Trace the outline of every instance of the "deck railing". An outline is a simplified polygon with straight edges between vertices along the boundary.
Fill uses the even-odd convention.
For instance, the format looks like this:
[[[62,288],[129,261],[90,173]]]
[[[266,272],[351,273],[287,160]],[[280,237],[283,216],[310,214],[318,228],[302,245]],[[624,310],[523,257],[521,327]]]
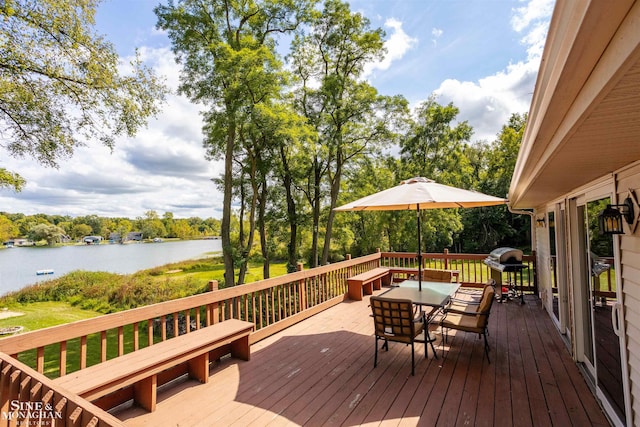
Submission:
[[[422,254],[423,262],[423,268],[430,268],[452,270],[457,270],[459,273],[459,281],[464,286],[481,286],[485,283],[492,277],[491,270],[483,261],[487,258],[488,254],[464,254],[450,253],[446,250],[442,253],[428,253]],[[417,268],[417,257],[415,253],[382,252],[381,255],[381,266],[396,267]],[[523,290],[527,292],[531,292],[538,288],[535,279],[535,256],[531,255],[523,255],[523,264],[528,266],[523,272]],[[503,272],[503,283],[506,283],[508,279],[508,274]]]
[[[293,273],[240,286],[217,290],[184,298],[16,335],[0,340],[0,351],[19,359],[39,372],[53,378],[75,371],[203,327],[231,318],[253,322],[256,327],[249,340],[253,343],[343,301],[347,293],[347,278],[379,266],[415,267],[416,253],[377,253],[320,267]],[[482,285],[490,276],[489,269],[481,262],[487,255],[444,254],[424,254],[425,267],[460,270],[461,281],[466,285]],[[528,274],[524,289],[532,288],[532,274]]]
[[[51,380],[27,366],[5,354],[0,352],[1,377],[0,382],[0,426],[69,426],[124,427],[124,423],[108,413],[74,394],[67,393],[56,388]]]
[[[317,268],[295,272],[287,275],[156,304],[12,336],[0,340],[0,351],[8,354],[31,366],[38,372],[54,378],[154,344],[232,317],[255,323],[255,331],[251,337],[251,343],[261,339],[343,301],[347,291],[346,278],[379,266],[380,253],[370,255]]]

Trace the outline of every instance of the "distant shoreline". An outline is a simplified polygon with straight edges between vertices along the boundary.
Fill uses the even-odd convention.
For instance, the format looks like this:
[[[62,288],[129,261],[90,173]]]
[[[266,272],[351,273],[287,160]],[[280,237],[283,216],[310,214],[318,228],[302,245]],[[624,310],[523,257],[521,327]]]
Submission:
[[[13,249],[0,252],[0,294],[5,294],[33,285],[61,277],[68,272],[79,270],[90,271],[101,271],[119,274],[129,274],[171,263],[195,259],[215,257],[222,253],[221,242],[215,239],[202,239],[180,240],[166,240],[160,243],[146,242],[139,244],[62,245]],[[52,274],[37,276],[36,271],[52,270]]]

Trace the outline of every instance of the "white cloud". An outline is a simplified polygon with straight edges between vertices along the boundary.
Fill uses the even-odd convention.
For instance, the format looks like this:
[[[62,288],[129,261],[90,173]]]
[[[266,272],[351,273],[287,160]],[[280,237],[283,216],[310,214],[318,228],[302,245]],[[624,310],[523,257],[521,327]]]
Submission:
[[[545,21],[551,16],[555,2],[555,0],[530,0],[523,6],[513,10],[514,13],[511,20],[512,27],[515,31],[520,32],[524,31],[533,23],[540,20]]]
[[[521,42],[526,46],[527,56],[526,60],[507,65],[505,69],[474,82],[446,79],[435,92],[439,103],[444,104],[451,102],[460,110],[459,121],[467,120],[474,129],[474,140],[492,141],[513,112],[523,114],[528,112],[546,36],[553,5],[553,0],[533,0],[525,6],[514,10],[512,21],[512,29],[524,33]]]
[[[437,44],[438,39],[442,36],[443,32],[443,29],[433,28],[431,33],[433,37],[432,41],[434,46],[438,45]]]
[[[398,61],[404,57],[406,53],[417,45],[418,40],[407,35],[402,28],[402,23],[396,19],[391,18],[386,20],[384,26],[390,28],[392,32],[389,38],[385,41],[384,45],[387,50],[387,53],[381,61],[373,63],[367,64],[364,69],[364,77],[366,78],[372,74],[375,70],[386,70],[390,68],[393,63]]]
[[[461,121],[467,120],[474,129],[474,140],[481,140],[492,141],[501,128],[513,113],[527,113],[537,73],[537,62],[531,61],[511,65],[505,70],[481,79],[477,82],[463,82],[452,79],[445,80],[435,92],[438,103],[445,104],[452,102],[460,111],[458,118]]]

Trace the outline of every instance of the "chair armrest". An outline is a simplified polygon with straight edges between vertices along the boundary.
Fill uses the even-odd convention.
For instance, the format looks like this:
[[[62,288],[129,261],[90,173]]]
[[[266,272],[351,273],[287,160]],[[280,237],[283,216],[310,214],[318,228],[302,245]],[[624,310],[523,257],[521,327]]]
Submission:
[[[471,301],[455,298],[452,297],[451,296],[450,301],[455,302],[459,302],[465,305],[478,305],[481,303],[478,301]]]
[[[444,314],[452,313],[457,314],[474,316],[478,314],[483,314],[475,311],[472,312],[463,310],[461,310],[449,308],[445,308],[444,310]]]

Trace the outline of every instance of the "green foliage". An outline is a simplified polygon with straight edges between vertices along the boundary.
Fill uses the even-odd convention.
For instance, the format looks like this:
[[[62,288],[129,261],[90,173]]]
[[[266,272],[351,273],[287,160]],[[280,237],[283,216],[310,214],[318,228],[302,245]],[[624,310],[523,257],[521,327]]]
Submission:
[[[53,245],[61,242],[61,237],[64,233],[64,230],[57,226],[49,224],[37,224],[31,228],[27,234],[27,237],[31,240],[35,242],[45,240],[49,246]]]
[[[110,313],[171,300],[205,292],[209,289],[209,280],[218,280],[221,288],[224,288],[222,258],[208,258],[204,260],[193,260],[169,264],[128,275],[122,275],[105,272],[74,271],[56,279],[30,286],[0,297],[0,305],[30,304],[44,302],[64,302],[81,309],[102,313]],[[263,278],[261,269],[255,265],[249,271],[247,278],[254,282]],[[278,263],[273,266],[271,274],[276,275],[286,274],[286,267],[284,263]]]
[[[457,246],[461,252],[484,253],[500,246],[510,246],[525,249],[530,249],[530,219],[528,215],[515,215],[509,212],[506,206],[464,210],[463,215],[464,230],[457,239]],[[482,192],[500,197],[506,197],[517,158],[527,119],[526,115],[513,114],[507,123],[502,128],[495,141],[488,146],[479,145],[469,148],[470,157],[473,161],[474,179],[477,183],[477,189]]]
[[[297,111],[306,118],[317,133],[317,137],[307,141],[307,159],[300,181],[294,182],[297,187],[304,189],[308,210],[311,216],[312,238],[310,259],[313,265],[336,259],[336,250],[348,243],[348,236],[343,229],[334,231],[334,226],[338,228],[334,211],[342,188],[342,178],[351,165],[368,156],[374,156],[394,141],[407,113],[407,101],[400,96],[383,96],[362,78],[366,64],[384,58],[384,32],[379,28],[371,28],[369,20],[360,13],[352,12],[348,3],[337,0],[325,1],[323,11],[311,23],[310,29],[306,35],[294,38],[290,60],[297,80],[301,83],[294,91],[294,104]],[[321,234],[325,233],[321,257],[318,256]]]
[[[204,286],[197,287],[187,278],[180,283],[163,278],[157,279],[146,273],[137,273],[133,275],[121,275],[103,272],[74,271],[57,279],[28,287],[14,293],[9,294],[6,298],[22,304],[27,303],[47,301],[55,301],[66,302],[83,309],[106,313],[123,310],[173,299],[184,296],[189,292],[184,289],[188,289],[193,293],[204,291]]]
[[[111,233],[116,233],[125,237],[132,230],[142,231],[145,238],[150,239],[156,237],[169,238],[173,237],[188,239],[209,236],[218,236],[220,231],[220,221],[214,218],[202,219],[198,218],[180,219],[174,219],[172,212],[166,212],[162,221],[153,210],[144,216],[133,221],[125,218],[106,218],[93,215],[76,217],[40,214],[26,216],[22,214],[0,213],[0,242],[10,238],[28,237],[37,241],[46,240],[54,243],[59,242],[59,236],[63,233],[76,240],[88,235],[102,236],[105,241],[110,238]],[[47,238],[51,234],[51,239]]]
[[[166,91],[151,71],[142,65],[138,56],[129,64],[130,74],[121,76],[119,58],[113,46],[94,32],[94,17],[98,0],[5,0],[0,5],[0,36],[3,48],[0,57],[0,123],[8,152],[15,157],[29,156],[46,166],[57,167],[60,159],[72,155],[75,148],[96,139],[111,148],[117,135],[133,136],[158,109],[158,100],[162,100]],[[17,174],[0,169],[0,186],[12,186],[18,191],[25,182]]]
[[[445,106],[439,105],[432,96],[418,107],[416,114],[416,119],[412,124],[410,130],[400,144],[402,172],[400,178],[404,179],[419,176],[433,179],[442,184],[471,188],[473,183],[469,178],[469,160],[465,154],[465,150],[472,134],[472,129],[466,121],[453,125],[459,112],[458,108],[451,103]]]
[[[0,168],[0,188],[6,187],[7,188],[13,188],[15,192],[20,192],[26,183],[26,180],[16,173],[9,171],[4,168]]]
[[[235,281],[234,265],[240,268],[239,283],[243,283],[251,250],[257,221],[263,222],[267,195],[266,180],[269,152],[264,146],[275,132],[259,126],[262,110],[266,110],[279,103],[285,79],[281,62],[275,49],[277,35],[294,32],[301,23],[307,21],[312,13],[315,0],[263,0],[212,2],[203,2],[196,0],[184,0],[177,5],[172,2],[155,8],[159,28],[165,30],[172,42],[173,50],[182,66],[181,80],[179,91],[194,102],[206,104],[204,132],[208,158],[224,158],[225,165],[222,183],[224,194],[221,230],[226,279],[229,284]],[[232,199],[234,195],[240,207],[240,228],[237,241],[233,242],[231,238]],[[248,230],[243,227],[247,210]],[[261,226],[261,236],[265,235],[265,228]],[[261,211],[257,213],[259,199]]]
[[[11,238],[19,237],[19,232],[18,228],[7,216],[0,214],[0,243],[5,241]]]
[[[599,215],[611,202],[611,198],[607,197],[602,199],[588,202],[585,214],[586,216],[585,220],[588,227],[589,247],[591,252],[595,254],[599,257],[613,257],[613,239],[611,235],[604,235],[599,232],[599,224],[598,219]]]

